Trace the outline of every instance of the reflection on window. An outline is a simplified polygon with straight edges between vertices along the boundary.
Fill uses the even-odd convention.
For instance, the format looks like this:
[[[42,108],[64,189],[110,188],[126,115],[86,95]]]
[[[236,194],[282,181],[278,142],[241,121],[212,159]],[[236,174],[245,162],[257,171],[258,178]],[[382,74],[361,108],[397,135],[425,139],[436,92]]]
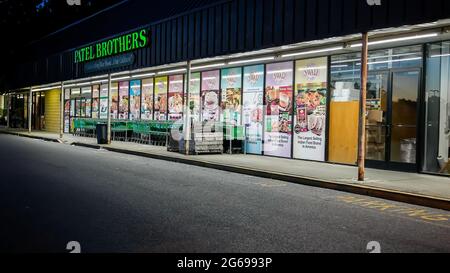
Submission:
[[[450,149],[450,79],[450,42],[441,42],[443,43],[432,44],[428,46],[427,51],[426,99],[426,118],[425,151],[425,155],[423,167],[422,171],[450,175],[450,169],[449,157]]]

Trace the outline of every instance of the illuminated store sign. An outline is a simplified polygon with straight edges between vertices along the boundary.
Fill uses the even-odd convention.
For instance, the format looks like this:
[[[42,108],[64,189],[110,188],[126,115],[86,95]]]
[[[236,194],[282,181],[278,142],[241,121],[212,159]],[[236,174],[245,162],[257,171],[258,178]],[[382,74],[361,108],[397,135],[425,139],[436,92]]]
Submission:
[[[141,30],[137,31],[101,42],[88,46],[80,48],[74,51],[74,63],[81,63],[91,61],[102,58],[109,57],[114,55],[123,53],[139,49],[148,46],[149,42],[149,32],[146,28]]]

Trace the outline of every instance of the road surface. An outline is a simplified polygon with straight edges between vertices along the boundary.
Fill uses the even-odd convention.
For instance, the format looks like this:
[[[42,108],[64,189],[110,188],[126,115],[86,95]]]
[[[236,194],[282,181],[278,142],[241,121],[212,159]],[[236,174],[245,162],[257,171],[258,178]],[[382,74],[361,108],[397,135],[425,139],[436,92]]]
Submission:
[[[80,242],[82,252],[187,252],[191,253],[206,252],[295,252],[368,252],[367,244],[372,241],[378,242],[382,252],[450,252],[450,212],[444,211],[329,190],[181,164],[38,140],[0,134],[0,209],[1,213],[0,232],[0,252],[68,252],[65,247],[70,240]],[[392,207],[407,208],[396,212]]]

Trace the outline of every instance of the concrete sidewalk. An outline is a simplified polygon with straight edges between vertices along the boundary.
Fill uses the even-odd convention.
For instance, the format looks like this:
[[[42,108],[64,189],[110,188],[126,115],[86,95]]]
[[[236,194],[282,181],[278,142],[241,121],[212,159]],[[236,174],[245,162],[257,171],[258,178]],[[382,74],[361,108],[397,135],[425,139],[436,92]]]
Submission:
[[[356,181],[357,167],[325,163],[249,155],[230,155],[226,154],[218,155],[210,155],[188,156],[167,151],[165,147],[161,147],[125,142],[114,142],[110,145],[97,145],[96,139],[90,138],[76,137],[66,134],[61,140],[58,134],[42,132],[33,132],[31,135],[26,131],[0,129],[0,133],[4,133],[47,140],[72,145],[84,146],[97,149],[101,148],[111,151],[194,165],[274,179],[360,194],[392,200],[448,210],[450,210],[450,178],[423,174],[399,172],[373,169],[366,169],[367,180],[363,183]]]

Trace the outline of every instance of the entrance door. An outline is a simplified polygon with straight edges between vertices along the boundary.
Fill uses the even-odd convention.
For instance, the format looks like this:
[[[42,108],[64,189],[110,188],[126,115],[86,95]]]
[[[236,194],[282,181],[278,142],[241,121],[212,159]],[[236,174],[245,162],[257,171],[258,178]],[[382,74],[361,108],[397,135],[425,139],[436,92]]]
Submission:
[[[416,156],[417,130],[418,118],[418,96],[421,72],[420,69],[409,69],[407,70],[390,70],[378,72],[370,72],[368,80],[367,108],[366,145],[366,157],[368,166],[372,167],[397,170],[416,171],[417,167]]]

